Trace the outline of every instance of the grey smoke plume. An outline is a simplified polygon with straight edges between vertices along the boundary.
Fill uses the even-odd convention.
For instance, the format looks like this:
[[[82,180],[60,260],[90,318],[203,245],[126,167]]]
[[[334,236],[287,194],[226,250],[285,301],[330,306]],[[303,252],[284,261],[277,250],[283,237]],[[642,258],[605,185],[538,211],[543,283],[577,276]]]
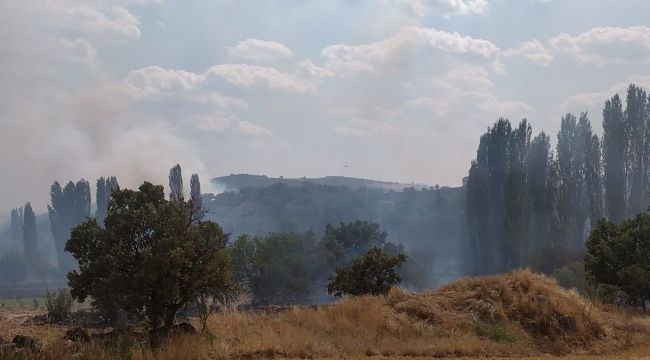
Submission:
[[[62,12],[66,7],[56,2],[36,2],[7,0],[0,3],[0,121],[0,169],[0,215],[19,204],[31,201],[37,213],[42,213],[49,198],[49,185],[55,180],[64,181],[83,178],[93,181],[100,176],[111,175],[117,176],[122,186],[133,187],[146,180],[164,184],[169,166],[179,162],[190,172],[205,173],[195,147],[177,134],[178,130],[168,123],[156,119],[139,117],[132,111],[133,105],[119,86],[104,69],[96,54],[104,47],[113,46],[116,38],[123,42],[139,35],[137,18],[128,16],[128,12],[114,13],[98,22],[92,22],[92,17],[101,13],[103,4],[93,1],[66,0],[61,2],[84,8],[79,14]],[[122,1],[114,9],[127,10],[128,1]]]

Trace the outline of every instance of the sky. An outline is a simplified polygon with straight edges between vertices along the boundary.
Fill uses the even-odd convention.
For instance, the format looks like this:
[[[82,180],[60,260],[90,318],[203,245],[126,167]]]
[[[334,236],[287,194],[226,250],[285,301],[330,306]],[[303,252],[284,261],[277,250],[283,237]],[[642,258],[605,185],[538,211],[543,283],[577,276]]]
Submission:
[[[532,123],[534,133],[545,130],[554,139],[563,113],[588,111],[594,128],[600,133],[602,103],[616,92],[623,93],[630,82],[650,86],[650,2],[645,0],[268,0],[2,0],[0,10],[0,213],[31,200],[37,212],[45,211],[51,182],[85,178],[93,184],[98,176],[117,176],[122,186],[135,187],[145,180],[166,184],[169,167],[180,162],[186,176],[195,171],[204,179],[238,172],[290,177],[338,175],[393,181],[458,186],[467,172],[482,133],[501,116],[516,122],[525,117]]]

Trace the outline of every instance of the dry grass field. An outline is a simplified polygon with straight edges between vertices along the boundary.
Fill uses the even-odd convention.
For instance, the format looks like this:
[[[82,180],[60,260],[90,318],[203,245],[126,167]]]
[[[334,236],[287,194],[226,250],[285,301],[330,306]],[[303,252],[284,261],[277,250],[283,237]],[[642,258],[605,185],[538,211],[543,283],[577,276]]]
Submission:
[[[507,275],[463,279],[429,293],[410,293],[394,288],[387,297],[365,297],[343,300],[335,305],[323,307],[299,307],[279,312],[246,312],[228,311],[215,314],[208,320],[208,335],[173,339],[153,351],[149,347],[144,334],[119,338],[109,343],[94,341],[87,345],[65,343],[62,339],[65,327],[29,325],[30,311],[19,314],[5,311],[0,317],[0,335],[6,340],[17,334],[35,336],[43,344],[40,350],[0,354],[0,359],[214,359],[241,358],[414,358],[508,358],[547,359],[559,356],[565,359],[650,359],[650,319],[644,316],[609,310],[585,300],[576,293],[561,288],[551,279],[526,271],[517,271]]]

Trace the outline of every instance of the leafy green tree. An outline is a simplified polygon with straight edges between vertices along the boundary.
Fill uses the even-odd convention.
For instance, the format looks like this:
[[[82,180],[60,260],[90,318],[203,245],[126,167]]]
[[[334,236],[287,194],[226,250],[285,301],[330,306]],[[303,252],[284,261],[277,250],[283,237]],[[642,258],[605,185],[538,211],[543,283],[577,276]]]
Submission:
[[[30,203],[29,202],[24,205],[24,217],[23,236],[24,252],[26,260],[33,264],[38,263],[38,255],[36,251],[37,234],[36,223],[36,219]]]
[[[183,193],[183,183],[181,165],[177,164],[170,169],[169,175],[170,199],[175,201],[182,200],[184,196]]]
[[[135,317],[145,318],[152,329],[156,329],[163,323],[167,325],[173,324],[177,311],[186,304],[201,295],[211,294],[217,289],[225,289],[232,286],[231,262],[228,253],[225,249],[228,238],[219,225],[210,221],[195,220],[191,203],[181,200],[171,201],[165,200],[164,187],[145,182],[138,191],[116,189],[112,193],[104,228],[100,227],[93,218],[74,228],[65,248],[79,261],[79,269],[71,271],[68,276],[72,296],[81,302],[90,297],[94,305],[106,311],[121,309]]]
[[[585,258],[585,269],[598,283],[620,288],[633,304],[645,306],[646,301],[650,299],[650,214],[642,213],[632,219],[626,220],[618,225],[608,220],[601,220],[593,230],[587,242],[587,254]]]
[[[82,179],[76,183],[69,181],[63,189],[58,182],[54,182],[50,190],[51,199],[51,203],[48,207],[48,215],[55,244],[60,272],[63,276],[69,271],[76,267],[76,262],[69,253],[65,252],[65,245],[70,235],[70,230],[75,226],[85,221],[90,215],[91,198],[89,183]]]
[[[347,294],[354,296],[364,295],[368,294],[373,295],[383,295],[387,294],[391,287],[401,282],[401,277],[394,271],[401,266],[406,260],[406,256],[402,254],[392,256],[382,251],[379,247],[373,246],[360,258],[353,260],[349,267],[339,267],[331,278],[327,288],[329,294],[337,296],[341,296]]]

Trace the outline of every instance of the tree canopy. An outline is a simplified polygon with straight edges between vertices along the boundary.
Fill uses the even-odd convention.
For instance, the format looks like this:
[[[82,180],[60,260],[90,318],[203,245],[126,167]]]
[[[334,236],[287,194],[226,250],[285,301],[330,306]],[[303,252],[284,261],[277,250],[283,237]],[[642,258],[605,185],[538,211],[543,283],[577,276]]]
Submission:
[[[337,268],[334,275],[330,279],[327,289],[329,294],[340,296],[347,294],[355,296],[364,295],[383,295],[387,294],[391,287],[401,282],[401,277],[396,273],[395,269],[402,266],[406,260],[406,256],[402,254],[392,256],[382,251],[379,247],[373,246],[361,257],[353,260],[350,265]]]
[[[585,258],[585,269],[598,283],[618,287],[626,294],[630,303],[645,306],[646,301],[650,299],[650,214],[644,212],[632,219],[626,220],[618,225],[608,220],[601,220],[591,233],[587,242],[587,254]]]
[[[217,289],[227,289],[232,287],[232,279],[230,259],[225,248],[229,237],[218,224],[210,221],[197,220],[190,202],[179,199],[172,201],[166,200],[163,187],[144,182],[137,191],[115,189],[112,193],[105,222],[105,228],[100,227],[95,219],[89,219],[73,229],[65,248],[79,261],[79,269],[71,271],[68,276],[72,296],[81,302],[90,296],[95,306],[109,312],[120,308],[133,316],[146,319],[154,330],[163,322],[168,325],[172,324],[178,309],[202,294],[211,294]]]

